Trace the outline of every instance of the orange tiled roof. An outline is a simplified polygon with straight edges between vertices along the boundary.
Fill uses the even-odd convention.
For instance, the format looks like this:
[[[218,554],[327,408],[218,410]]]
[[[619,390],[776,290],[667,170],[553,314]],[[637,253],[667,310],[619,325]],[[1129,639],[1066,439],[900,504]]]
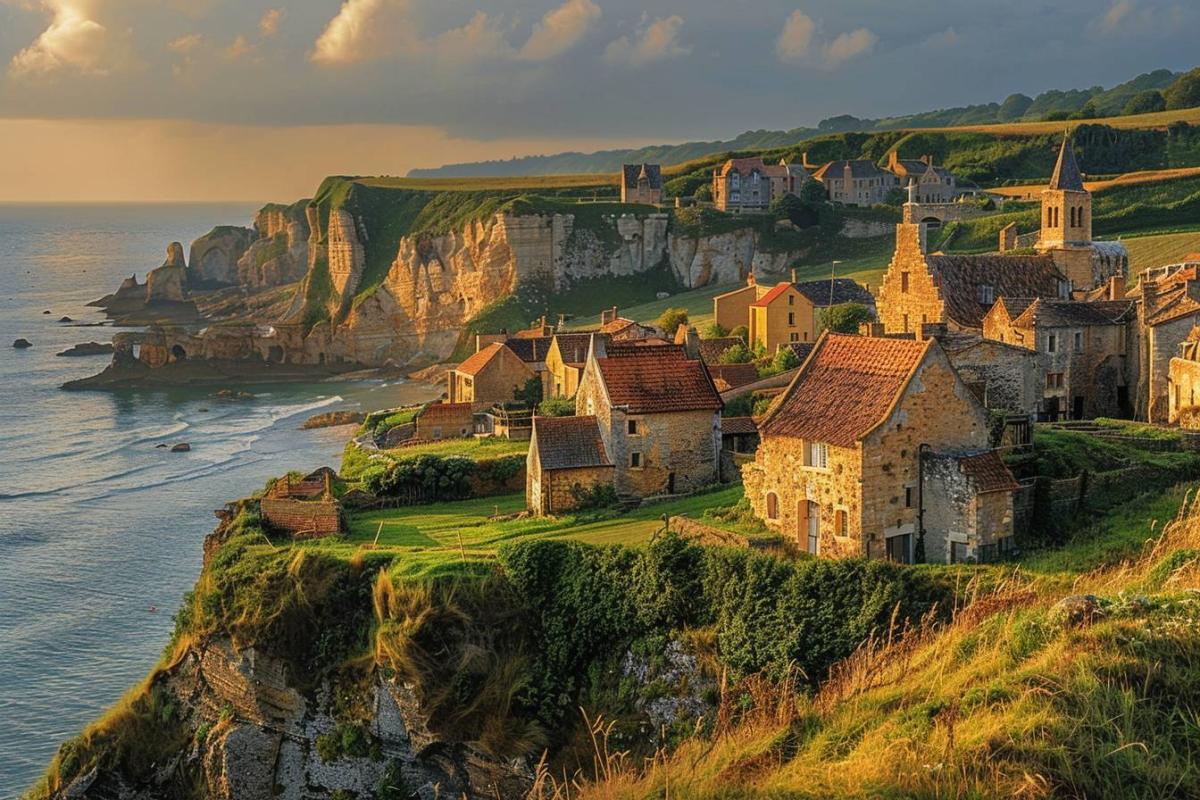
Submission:
[[[759,377],[756,365],[752,363],[743,363],[741,364],[716,364],[708,367],[711,376],[719,391],[726,391],[758,381]]]
[[[833,334],[825,334],[788,388],[782,401],[778,402],[759,428],[767,436],[789,436],[845,447],[852,447],[883,421],[927,352],[932,340],[921,341]]]
[[[632,348],[625,350],[618,356],[596,359],[611,402],[614,406],[627,406],[630,413],[654,413],[721,409],[722,402],[703,362],[689,359],[680,346]]]
[[[723,435],[750,435],[758,433],[758,428],[753,418],[748,416],[743,416],[739,417],[721,417],[721,431]]]
[[[457,366],[456,371],[470,375],[477,375],[491,360],[499,355],[502,350],[508,350],[507,345],[500,343],[492,343],[473,354]]]
[[[785,293],[792,285],[787,282],[781,282],[760,298],[749,305],[756,307],[765,307],[769,305]]]

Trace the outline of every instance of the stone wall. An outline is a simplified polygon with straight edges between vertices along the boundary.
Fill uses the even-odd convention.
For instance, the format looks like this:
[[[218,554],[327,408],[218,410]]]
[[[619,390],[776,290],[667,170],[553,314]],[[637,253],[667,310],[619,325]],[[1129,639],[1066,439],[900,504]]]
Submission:
[[[964,382],[971,386],[982,386],[983,402],[987,408],[1018,414],[1030,414],[1037,411],[1045,383],[1044,370],[1035,352],[996,341],[982,339],[976,345],[948,351],[948,356]]]
[[[950,563],[953,543],[966,545],[960,554],[963,560],[982,560],[981,555],[1002,539],[1012,536],[1014,521],[1013,495],[1008,491],[979,494],[974,484],[962,471],[957,457],[936,455],[926,456],[923,468],[923,494],[921,500],[924,510],[925,546],[926,561],[930,563]]]
[[[1171,419],[1170,400],[1170,361],[1180,353],[1179,346],[1186,339],[1196,321],[1192,316],[1188,316],[1151,327],[1147,327],[1142,338],[1141,355],[1143,359],[1139,396],[1148,398],[1148,406],[1145,410],[1149,422],[1166,423]]]
[[[1169,372],[1170,390],[1168,394],[1168,422],[1188,428],[1200,427],[1200,417],[1196,414],[1197,401],[1200,396],[1200,362],[1176,356],[1169,361]]]
[[[913,224],[901,224],[896,227],[896,248],[881,285],[877,303],[878,317],[888,333],[919,333],[924,323],[947,322],[941,293],[926,263],[924,233],[922,226]]]
[[[537,482],[527,482],[528,489],[527,506],[536,514],[559,514],[574,510],[578,507],[577,491],[588,491],[601,486],[613,486],[614,472],[612,467],[589,467],[585,468],[542,471]]]
[[[313,538],[336,534],[340,529],[340,508],[338,502],[331,500],[304,500],[264,497],[260,502],[262,516],[271,527],[298,537]]]

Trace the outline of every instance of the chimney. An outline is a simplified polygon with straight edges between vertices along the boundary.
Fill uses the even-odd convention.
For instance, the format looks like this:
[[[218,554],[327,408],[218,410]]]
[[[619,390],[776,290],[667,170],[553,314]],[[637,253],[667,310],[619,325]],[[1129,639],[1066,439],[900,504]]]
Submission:
[[[1109,300],[1117,300],[1122,299],[1124,293],[1121,276],[1117,275],[1110,276],[1107,295]]]
[[[689,359],[694,360],[700,360],[700,338],[695,326],[687,326],[683,342],[685,351]]]
[[[618,310],[617,306],[612,306],[612,307],[601,312],[601,325],[606,325],[616,320],[618,316]]]
[[[756,279],[755,275],[752,270],[747,276],[746,279],[747,286],[752,287],[756,285]]]
[[[560,312],[558,316],[557,329],[561,330],[565,328],[566,324],[567,314]]]
[[[932,156],[928,154],[921,156],[919,160],[923,163],[928,166],[932,166]]]
[[[944,322],[934,322],[932,323],[923,323],[921,326],[921,339],[929,339],[927,338],[939,339],[947,335],[948,331],[948,325]]]
[[[797,283],[797,272],[795,268],[791,268],[790,273],[791,283]]]
[[[868,337],[872,337],[879,338],[884,336],[885,330],[884,324],[879,322],[865,322],[860,324],[860,335]]]

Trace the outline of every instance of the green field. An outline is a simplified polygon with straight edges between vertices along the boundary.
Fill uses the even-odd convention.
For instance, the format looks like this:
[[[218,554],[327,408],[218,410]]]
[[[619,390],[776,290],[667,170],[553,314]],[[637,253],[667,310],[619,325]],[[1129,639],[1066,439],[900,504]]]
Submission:
[[[1131,237],[1122,240],[1128,250],[1130,258],[1131,279],[1135,277],[1137,272],[1149,268],[1180,262],[1189,254],[1200,253],[1200,232],[1181,233]]]
[[[663,528],[662,515],[686,515],[698,519],[707,508],[737,504],[743,493],[740,485],[640,508],[618,516],[589,515],[492,521],[494,515],[511,515],[525,508],[525,497],[519,494],[366,512],[352,516],[348,536],[301,545],[339,551],[348,555],[360,547],[373,545],[377,533],[379,550],[399,551],[398,572],[410,577],[488,571],[498,545],[523,538],[562,538],[597,544],[642,544]],[[723,527],[722,523],[706,520],[711,525]]]

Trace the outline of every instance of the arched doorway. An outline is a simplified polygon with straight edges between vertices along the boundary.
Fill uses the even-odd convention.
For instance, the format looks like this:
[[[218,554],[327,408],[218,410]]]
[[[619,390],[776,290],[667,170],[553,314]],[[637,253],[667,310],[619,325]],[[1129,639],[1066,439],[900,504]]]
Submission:
[[[187,360],[187,354],[184,348],[180,344],[175,344],[170,349],[172,360],[176,362],[181,362]]]

